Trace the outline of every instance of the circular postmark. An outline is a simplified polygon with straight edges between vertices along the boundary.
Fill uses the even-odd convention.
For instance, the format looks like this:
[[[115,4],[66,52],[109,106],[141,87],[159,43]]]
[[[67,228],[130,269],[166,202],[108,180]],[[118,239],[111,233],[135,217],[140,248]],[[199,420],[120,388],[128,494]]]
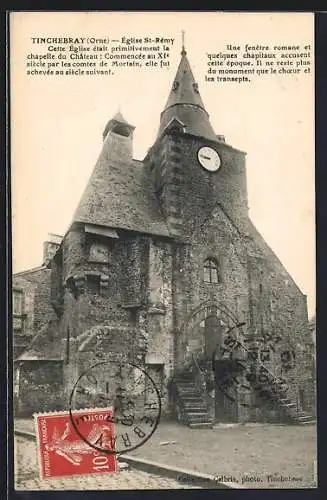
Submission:
[[[132,451],[144,444],[154,433],[160,421],[161,409],[161,395],[153,379],[144,369],[129,361],[115,358],[93,365],[81,374],[74,385],[70,396],[69,407],[70,420],[76,432],[81,439],[97,451],[110,454],[120,454]],[[111,438],[112,446],[103,446],[101,436],[95,441],[90,440],[88,436],[84,435],[79,424],[84,419],[89,419],[87,411],[95,408],[109,409],[105,420],[113,430]],[[80,413],[85,409],[85,415]]]
[[[277,344],[282,339],[265,338],[258,341],[251,339],[247,339],[240,335],[235,335],[235,330],[242,327],[245,323],[240,323],[231,327],[226,333],[222,344],[217,344],[212,356],[212,369],[215,387],[219,389],[228,400],[235,402],[237,398],[240,405],[247,407],[260,407],[262,400],[275,400],[281,397],[285,397],[288,390],[288,385],[284,377],[275,375],[269,368],[269,362]],[[289,359],[289,355],[288,351],[283,351],[283,357]],[[253,399],[253,393],[258,397]]]

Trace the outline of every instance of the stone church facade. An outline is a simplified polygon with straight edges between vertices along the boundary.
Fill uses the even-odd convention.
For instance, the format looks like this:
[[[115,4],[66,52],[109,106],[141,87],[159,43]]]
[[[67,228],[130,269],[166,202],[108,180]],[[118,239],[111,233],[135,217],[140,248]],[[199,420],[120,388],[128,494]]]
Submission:
[[[312,363],[312,336],[309,329],[306,298],[249,219],[246,180],[245,153],[227,144],[223,136],[215,134],[203,103],[184,48],[180,62],[166,105],[161,114],[158,136],[143,161],[133,159],[133,126],[126,121],[120,112],[110,119],[103,132],[103,146],[91,177],[66,234],[47,243],[43,266],[37,269],[40,277],[33,281],[33,270],[13,276],[14,288],[26,295],[28,287],[36,290],[29,304],[34,316],[43,317],[43,322],[34,322],[34,331],[19,348],[14,330],[14,343],[17,347],[15,363],[16,411],[23,413],[65,408],[73,385],[84,369],[111,353],[123,354],[147,371],[161,392],[163,415],[194,427],[209,426],[215,421],[277,421],[310,422],[315,409]]]

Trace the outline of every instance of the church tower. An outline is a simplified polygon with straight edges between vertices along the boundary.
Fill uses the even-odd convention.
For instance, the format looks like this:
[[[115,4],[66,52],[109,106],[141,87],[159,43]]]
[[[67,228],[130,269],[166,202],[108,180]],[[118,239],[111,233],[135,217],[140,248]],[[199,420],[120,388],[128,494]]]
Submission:
[[[203,102],[188,59],[184,45],[181,52],[181,59],[165,106],[161,114],[158,136],[145,161],[149,166],[156,192],[172,233],[176,236],[184,237],[206,218],[219,203],[230,216],[241,224],[247,216],[248,208],[245,169],[245,153],[226,144],[223,136],[215,134]]]

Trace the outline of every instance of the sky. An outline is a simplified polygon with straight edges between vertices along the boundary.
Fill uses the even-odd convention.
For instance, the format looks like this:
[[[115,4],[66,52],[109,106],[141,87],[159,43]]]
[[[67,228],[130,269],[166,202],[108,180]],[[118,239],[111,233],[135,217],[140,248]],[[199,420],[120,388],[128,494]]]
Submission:
[[[207,53],[226,51],[226,44],[271,44],[313,45],[313,15],[309,13],[267,13],[101,12],[18,12],[11,14],[11,58],[10,62],[12,207],[13,235],[13,273],[41,265],[43,246],[49,232],[64,235],[93,169],[102,145],[102,132],[108,120],[120,109],[126,119],[135,126],[134,139],[134,158],[142,159],[154,141],[158,130],[160,114],[165,104],[180,60],[181,30],[185,30],[185,43],[187,54],[205,106],[216,134],[224,135],[228,144],[247,152],[247,176],[250,216],[254,223],[308,299],[309,317],[315,312],[314,127],[314,71],[309,75],[291,76],[275,75],[254,79],[249,83],[211,83],[205,81]],[[112,76],[26,76],[26,56],[35,50],[30,38],[43,36],[106,37],[117,39],[124,37],[162,37],[174,39],[170,54],[170,66],[166,68],[123,68]]]

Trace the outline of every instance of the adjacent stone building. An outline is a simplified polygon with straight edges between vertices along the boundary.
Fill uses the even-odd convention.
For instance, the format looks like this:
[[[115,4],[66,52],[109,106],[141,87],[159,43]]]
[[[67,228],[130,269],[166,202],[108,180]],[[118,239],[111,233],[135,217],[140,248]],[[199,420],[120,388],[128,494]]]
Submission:
[[[183,47],[180,63],[166,104],[161,114],[158,135],[143,161],[133,159],[133,126],[118,112],[106,125],[103,134],[103,146],[91,177],[65,235],[52,245],[53,253],[38,271],[29,271],[14,276],[14,293],[19,283],[25,295],[25,305],[33,310],[34,319],[26,329],[25,345],[34,333],[34,337],[24,351],[17,350],[17,390],[18,412],[65,408],[73,385],[82,371],[107,353],[124,354],[150,374],[161,393],[163,414],[192,426],[209,426],[214,421],[309,421],[313,404],[314,385],[306,354],[312,343],[308,323],[306,298],[249,219],[246,179],[245,153],[228,144],[223,137],[214,132]],[[43,381],[43,396],[35,397],[32,404],[21,388],[29,385],[37,390],[39,379]],[[47,305],[30,297],[40,289]],[[24,345],[14,330],[15,349]],[[38,272],[42,284],[32,276]]]

